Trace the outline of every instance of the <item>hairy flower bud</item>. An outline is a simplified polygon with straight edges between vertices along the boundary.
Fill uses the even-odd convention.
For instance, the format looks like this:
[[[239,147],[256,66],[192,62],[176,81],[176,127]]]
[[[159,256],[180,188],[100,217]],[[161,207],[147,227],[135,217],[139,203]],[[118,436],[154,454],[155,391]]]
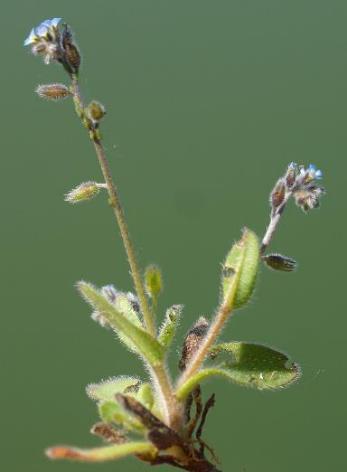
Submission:
[[[279,179],[271,193],[270,199],[270,203],[273,210],[275,210],[280,207],[280,206],[284,201],[286,193],[286,185],[285,180],[281,178],[282,179]]]
[[[94,100],[92,101],[91,101],[87,107],[86,106],[85,112],[88,118],[94,122],[98,122],[103,118],[106,113],[105,107],[99,102]]]
[[[279,254],[274,254],[269,254],[262,257],[263,261],[271,268],[275,270],[281,271],[290,272],[296,269],[297,264],[295,260],[286,256]]]
[[[162,280],[162,275],[160,270],[158,266],[154,265],[151,265],[146,268],[145,275],[145,286],[147,293],[151,298],[155,300],[159,295],[162,290],[163,283]]]
[[[65,195],[65,201],[74,204],[94,198],[100,191],[100,188],[102,188],[103,184],[98,184],[95,182],[90,181],[81,184],[75,188]]]
[[[72,95],[69,89],[66,85],[59,83],[54,83],[50,84],[47,84],[39,85],[36,90],[36,93],[42,98],[55,101],[60,100]]]
[[[73,35],[70,28],[65,23],[62,33],[62,44],[64,52],[63,57],[63,65],[68,72],[74,74],[78,74],[81,62],[81,56],[77,46],[73,38]]]
[[[287,171],[285,176],[285,180],[286,184],[289,189],[292,188],[295,182],[298,172],[298,167],[296,163],[295,162],[291,162],[288,166]]]
[[[296,203],[298,207],[302,209],[304,212],[308,212],[308,211],[319,207],[320,203],[320,197],[325,194],[325,189],[321,187],[314,185],[309,185],[296,191],[293,195]]]
[[[197,321],[189,331],[185,339],[182,350],[181,358],[179,364],[179,369],[182,371],[186,369],[187,365],[193,357],[199,347],[207,332],[209,325],[208,321],[204,317],[200,317]]]

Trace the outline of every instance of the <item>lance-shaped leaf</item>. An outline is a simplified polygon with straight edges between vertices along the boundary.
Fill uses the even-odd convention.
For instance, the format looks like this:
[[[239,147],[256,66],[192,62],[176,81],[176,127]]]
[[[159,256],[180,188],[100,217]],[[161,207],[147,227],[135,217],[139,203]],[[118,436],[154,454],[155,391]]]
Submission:
[[[238,308],[245,304],[251,298],[255,284],[259,261],[259,244],[258,239],[255,233],[245,228],[241,239],[233,245],[226,258],[222,272],[222,282],[223,302],[227,307],[230,303],[230,309],[234,308]],[[229,296],[231,290],[234,286],[236,277],[237,281],[236,294],[232,297]]]
[[[102,293],[89,283],[83,282],[78,282],[78,288],[83,297],[92,305],[95,310],[101,314],[116,331],[130,340],[136,347],[137,352],[143,356],[148,362],[150,364],[154,366],[160,363],[163,358],[163,349],[159,342],[143,329],[135,325],[119,312],[113,304],[108,301]]]
[[[139,314],[137,310],[138,306],[137,305],[136,297],[131,293],[127,294],[122,292],[118,292],[116,297],[113,303],[118,311],[121,313],[134,324],[139,327],[143,327],[141,320],[140,322]]]
[[[139,316],[139,307],[137,297],[130,292],[126,293],[119,291],[112,285],[107,285],[101,288],[100,293],[114,306],[116,310],[137,327],[144,328]],[[138,352],[136,345],[126,336],[120,330],[115,330],[120,340],[133,352]],[[104,327],[111,327],[109,321],[97,310],[95,310],[92,315],[92,319]]]
[[[74,461],[87,462],[102,462],[119,459],[131,455],[138,455],[145,456],[148,458],[156,456],[157,449],[150,442],[130,442],[126,443],[103,447],[87,449],[83,449],[67,446],[56,446],[46,450],[46,455],[51,459],[66,459]]]
[[[243,342],[232,342],[218,345],[213,347],[210,352],[213,366],[204,368],[185,382],[178,390],[176,394],[179,399],[183,399],[203,380],[213,376],[221,376],[226,378],[241,386],[256,388],[260,390],[272,390],[285,387],[297,380],[300,376],[300,369],[298,365],[289,359],[286,354],[263,345]]]
[[[86,388],[86,392],[89,397],[94,400],[99,401],[115,401],[115,395],[118,393],[122,393],[132,387],[139,385],[139,380],[133,377],[121,376],[117,377],[113,377],[99,383],[95,383],[89,384]]]
[[[158,340],[161,345],[167,350],[170,346],[174,337],[181,315],[183,309],[183,305],[174,305],[168,308],[166,312],[164,321],[160,329]]]
[[[148,383],[141,383],[141,381],[133,377],[121,376],[108,379],[99,383],[93,383],[88,385],[86,389],[87,395],[92,399],[98,402],[99,415],[105,423],[114,423],[123,427],[129,430],[143,430],[142,425],[134,419],[119,406],[116,396],[120,393],[126,394],[134,398],[146,408],[151,410],[154,404],[154,399],[151,385]]]

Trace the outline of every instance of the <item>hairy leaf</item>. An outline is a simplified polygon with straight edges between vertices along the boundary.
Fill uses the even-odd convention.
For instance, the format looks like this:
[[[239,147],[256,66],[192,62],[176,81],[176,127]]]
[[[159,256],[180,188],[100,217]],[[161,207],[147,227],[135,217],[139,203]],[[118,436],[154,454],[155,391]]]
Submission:
[[[102,462],[119,459],[131,455],[142,455],[155,457],[156,449],[150,442],[129,442],[127,443],[97,448],[83,449],[67,446],[58,446],[47,449],[45,454],[52,459],[66,459],[74,461],[87,462]]]
[[[203,369],[187,380],[178,390],[176,394],[180,400],[184,398],[204,379],[214,376],[221,376],[227,378],[240,386],[251,387],[261,390],[272,390],[285,387],[296,381],[300,376],[300,369],[298,365],[289,359],[286,354],[263,345],[243,342],[231,342],[218,345],[212,348],[210,354],[213,366],[207,367]]]
[[[125,411],[119,404],[115,397],[114,401],[99,402],[98,407],[99,415],[102,421],[106,423],[113,423],[129,431],[133,431],[142,432],[144,428],[142,424],[138,420],[134,419],[132,415]]]
[[[173,305],[166,311],[165,318],[160,330],[158,338],[159,343],[166,349],[170,347],[176,331],[181,315],[183,309],[183,305]]]
[[[137,352],[143,356],[148,362],[150,364],[154,366],[159,364],[163,357],[164,352],[162,347],[156,339],[143,329],[135,325],[119,312],[111,302],[91,284],[84,282],[78,282],[78,288],[83,297],[103,316],[116,331],[130,340],[136,347]]]
[[[239,308],[249,301],[254,289],[259,261],[259,244],[258,239],[255,233],[245,228],[241,239],[233,245],[226,258],[222,272],[222,282],[223,302],[226,306],[230,305],[230,309],[235,308]],[[237,285],[235,294],[233,294],[235,281]],[[230,296],[232,291],[232,296]]]
[[[131,377],[123,376],[118,377],[114,377],[106,380],[99,383],[93,383],[88,385],[86,389],[87,394],[91,399],[99,401],[115,401],[115,395],[118,393],[122,393],[131,387],[139,384],[139,380],[135,378]]]

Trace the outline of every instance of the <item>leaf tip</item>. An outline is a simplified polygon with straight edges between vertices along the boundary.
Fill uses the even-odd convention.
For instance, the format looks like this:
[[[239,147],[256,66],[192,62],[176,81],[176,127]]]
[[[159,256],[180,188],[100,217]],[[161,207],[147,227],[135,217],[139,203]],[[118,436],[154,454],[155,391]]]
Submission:
[[[78,455],[77,451],[73,448],[66,446],[56,446],[48,448],[45,451],[45,455],[50,459],[54,460],[61,459],[76,459]]]

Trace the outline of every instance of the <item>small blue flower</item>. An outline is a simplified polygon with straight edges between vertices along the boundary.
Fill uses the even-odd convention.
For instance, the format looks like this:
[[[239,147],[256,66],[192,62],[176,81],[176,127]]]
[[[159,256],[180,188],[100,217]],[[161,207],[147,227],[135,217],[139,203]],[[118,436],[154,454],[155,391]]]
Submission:
[[[24,46],[31,46],[31,50],[34,55],[39,55],[43,57],[45,63],[48,64],[53,61],[61,61],[61,34],[58,28],[61,18],[51,18],[53,19],[48,19],[42,22],[36,27],[32,29],[29,35],[24,42]]]
[[[51,18],[53,19],[48,19],[39,24],[37,27],[33,28],[28,36],[24,42],[24,46],[32,45],[42,40],[48,40],[50,35],[54,41],[56,35],[57,27],[62,19],[60,18]]]
[[[296,164],[293,160],[288,166],[288,170],[292,170],[297,169],[297,162]]]
[[[322,171],[316,168],[316,166],[312,164],[310,164],[307,170],[308,170],[308,172],[312,178],[313,179],[319,180],[322,179],[323,175]]]

